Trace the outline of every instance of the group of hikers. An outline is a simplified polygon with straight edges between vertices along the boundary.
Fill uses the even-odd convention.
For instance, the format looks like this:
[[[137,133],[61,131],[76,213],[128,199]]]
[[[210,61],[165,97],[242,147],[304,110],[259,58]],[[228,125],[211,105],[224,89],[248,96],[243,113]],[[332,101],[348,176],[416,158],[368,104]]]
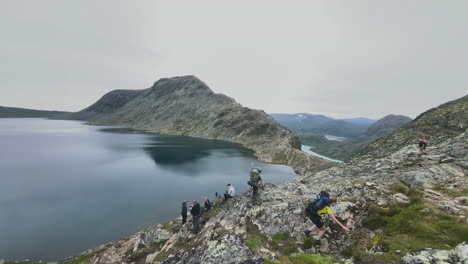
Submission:
[[[330,218],[345,231],[349,233],[349,228],[342,224],[335,216],[331,208],[329,207],[336,205],[337,201],[337,197],[330,196],[330,194],[325,191],[321,191],[320,193],[312,197],[309,204],[306,208],[306,212],[313,224],[311,227],[304,231],[304,233],[308,238],[314,230],[317,234],[315,244],[320,246],[322,237],[326,234],[326,228],[324,224],[323,218],[326,214]],[[211,210],[212,206],[210,200],[205,196],[203,210],[199,204],[195,199],[190,207],[190,212],[195,233],[199,232],[200,217],[202,213]],[[248,183],[252,188],[252,195],[251,197],[252,205],[258,204],[257,198],[259,194],[259,187],[264,187],[264,184],[260,174],[262,172],[261,168],[252,168],[250,172],[250,179]],[[224,195],[224,201],[227,201],[235,196],[235,187],[231,184],[227,184],[227,189]],[[427,154],[425,150],[428,143],[428,141],[425,137],[419,138],[419,149],[421,154]],[[186,224],[188,210],[187,205],[188,201],[184,200],[182,204],[182,224]],[[202,220],[202,224],[210,219],[206,217]],[[223,199],[216,193],[216,199]]]
[[[306,209],[310,219],[315,224],[304,232],[308,238],[314,229],[317,233],[318,232],[315,244],[320,246],[320,240],[324,235],[326,231],[322,217],[327,214],[336,223],[342,227],[346,231],[350,230],[340,222],[334,215],[330,206],[336,205],[337,197],[331,197],[327,192],[323,191],[313,197]],[[212,206],[210,200],[206,197],[204,197],[204,203],[203,208],[195,199],[190,207],[190,213],[192,216],[192,221],[194,228],[194,233],[198,233],[200,229],[200,223],[206,222],[210,218],[204,217],[200,218],[203,213],[210,210]],[[252,194],[251,199],[252,205],[258,204],[259,188],[265,186],[261,177],[262,168],[252,168],[250,172],[250,179],[248,183],[252,188]],[[224,195],[224,200],[216,193],[216,199],[220,199],[226,202],[235,196],[235,187],[231,184],[227,184],[227,189]],[[184,200],[182,204],[182,224],[186,223],[188,211],[187,205],[188,201]]]

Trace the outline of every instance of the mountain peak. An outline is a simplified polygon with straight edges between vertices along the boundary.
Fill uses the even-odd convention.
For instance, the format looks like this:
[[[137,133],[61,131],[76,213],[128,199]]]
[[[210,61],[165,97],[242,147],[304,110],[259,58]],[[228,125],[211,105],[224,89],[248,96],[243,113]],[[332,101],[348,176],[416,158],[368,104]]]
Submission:
[[[203,96],[215,94],[205,83],[195,76],[191,75],[186,76],[180,76],[168,78],[162,78],[155,82],[153,86],[150,89],[149,93],[154,94],[158,96],[167,96],[172,95],[193,97],[196,96]]]

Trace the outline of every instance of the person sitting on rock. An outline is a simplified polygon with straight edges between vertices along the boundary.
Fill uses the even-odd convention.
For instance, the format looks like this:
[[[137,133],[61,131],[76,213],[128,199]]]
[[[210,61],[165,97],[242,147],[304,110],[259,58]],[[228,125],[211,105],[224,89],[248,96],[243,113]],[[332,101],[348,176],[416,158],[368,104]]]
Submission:
[[[311,228],[307,229],[304,233],[308,238],[313,230],[318,231],[318,235],[314,245],[321,245],[321,239],[324,235],[326,231],[326,227],[325,227],[323,222],[322,217],[326,214],[332,218],[335,223],[339,225],[347,232],[349,232],[349,228],[345,226],[336,218],[331,209],[330,206],[336,205],[337,201],[336,197],[329,197],[329,203],[322,208],[317,210],[314,209],[314,205],[311,203],[309,214],[310,220],[315,224]]]
[[[428,140],[424,137],[423,137],[419,139],[419,145],[420,153],[424,154],[428,154],[425,151],[426,147],[428,143]]]
[[[204,197],[204,211],[209,211],[211,208],[211,204],[210,200],[206,197]]]
[[[252,204],[256,204],[257,202],[258,191],[259,183],[263,188],[264,184],[260,175],[260,173],[263,171],[259,168],[253,168],[250,172],[250,179],[248,182],[249,185],[252,186]]]
[[[226,201],[230,198],[234,197],[235,193],[235,190],[232,184],[227,184],[227,190],[224,195],[224,197],[225,201]]]
[[[192,222],[194,226],[194,233],[198,233],[199,231],[199,226],[200,210],[200,204],[195,200],[194,199],[190,212],[192,216]]]

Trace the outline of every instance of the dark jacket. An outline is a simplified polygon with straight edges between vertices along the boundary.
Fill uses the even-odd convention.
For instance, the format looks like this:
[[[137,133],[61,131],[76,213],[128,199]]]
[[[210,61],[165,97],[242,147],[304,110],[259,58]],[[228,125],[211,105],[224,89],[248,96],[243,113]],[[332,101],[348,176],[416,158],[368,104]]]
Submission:
[[[205,211],[206,210],[210,210],[211,208],[211,202],[207,199],[204,204]]]
[[[186,203],[182,203],[182,209],[181,213],[183,214],[187,214],[187,204]]]
[[[200,205],[201,204],[197,203],[193,205],[191,210],[190,212],[192,216],[199,216],[200,214]]]

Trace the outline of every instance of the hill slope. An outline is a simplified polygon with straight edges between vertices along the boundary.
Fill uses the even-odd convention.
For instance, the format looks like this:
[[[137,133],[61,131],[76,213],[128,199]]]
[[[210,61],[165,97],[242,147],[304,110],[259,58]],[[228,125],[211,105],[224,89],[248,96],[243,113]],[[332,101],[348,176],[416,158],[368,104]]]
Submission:
[[[431,109],[419,115],[416,119],[390,134],[377,140],[363,149],[360,155],[370,155],[380,157],[390,154],[409,144],[417,144],[419,138],[423,136],[429,138],[429,145],[433,144],[437,144],[454,137],[463,133],[468,126],[468,96],[463,97]]]
[[[249,109],[237,103],[233,98],[220,94],[216,94],[203,82],[193,76],[182,76],[184,77],[164,78],[159,80],[150,88],[144,90],[130,91],[111,91],[90,107],[68,117],[89,120],[91,124],[104,125],[121,125],[157,133],[198,137],[225,140],[239,143],[254,150],[258,158],[263,161],[290,165],[296,172],[316,171],[331,166],[331,163],[301,152],[299,139],[290,131],[276,122],[269,116],[262,111]]]

